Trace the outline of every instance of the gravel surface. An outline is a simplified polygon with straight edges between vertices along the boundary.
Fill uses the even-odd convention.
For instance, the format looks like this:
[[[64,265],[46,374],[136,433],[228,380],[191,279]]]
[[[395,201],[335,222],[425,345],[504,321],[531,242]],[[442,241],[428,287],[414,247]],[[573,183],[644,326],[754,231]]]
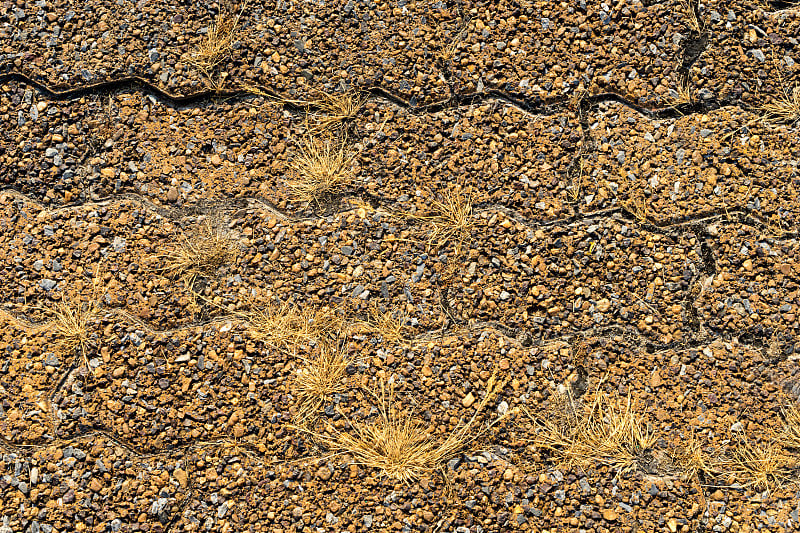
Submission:
[[[792,444],[787,422],[800,402],[797,161],[800,157],[797,124],[768,123],[761,106],[791,94],[798,81],[800,10],[775,2],[703,0],[693,12],[682,0],[605,2],[421,1],[263,2],[234,5],[96,0],[39,2],[0,2],[0,72],[25,75],[0,79],[0,485],[0,533],[82,531],[336,531],[447,531],[466,533],[513,531],[793,531],[800,525],[798,443]],[[468,428],[469,439],[407,483],[367,464],[355,449],[338,454],[331,440],[381,426],[382,417],[408,416],[416,436],[440,445]],[[361,89],[364,103],[345,118],[327,145],[344,152],[343,181],[333,193],[305,202],[293,190],[302,156],[324,138],[323,92],[339,95]],[[625,466],[600,455],[568,460],[570,432],[591,419],[598,434],[619,414],[603,402],[632,409],[647,446],[627,441]],[[214,28],[222,11],[237,25],[217,65],[204,73],[195,63],[197,48]],[[334,383],[311,399],[303,386],[328,354],[333,362],[317,375]],[[307,332],[256,322],[264,308],[277,320],[300,314]],[[72,98],[59,98],[25,81],[25,76],[58,92],[89,87]],[[178,97],[218,91],[183,106],[158,95],[158,89]],[[453,227],[442,226],[448,203],[457,210]],[[195,250],[181,270],[173,267],[180,251]],[[545,443],[548,427],[562,430],[560,443]],[[143,81],[103,86],[131,75]]]

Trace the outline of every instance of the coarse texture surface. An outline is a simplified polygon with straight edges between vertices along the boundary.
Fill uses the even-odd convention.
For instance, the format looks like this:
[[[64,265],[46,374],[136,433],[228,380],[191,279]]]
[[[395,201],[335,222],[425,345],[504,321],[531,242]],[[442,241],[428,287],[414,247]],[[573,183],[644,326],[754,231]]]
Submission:
[[[119,532],[599,532],[794,531],[800,528],[800,134],[800,7],[784,0],[624,0],[620,2],[511,0],[391,0],[188,2],[109,0],[0,1],[0,533]]]

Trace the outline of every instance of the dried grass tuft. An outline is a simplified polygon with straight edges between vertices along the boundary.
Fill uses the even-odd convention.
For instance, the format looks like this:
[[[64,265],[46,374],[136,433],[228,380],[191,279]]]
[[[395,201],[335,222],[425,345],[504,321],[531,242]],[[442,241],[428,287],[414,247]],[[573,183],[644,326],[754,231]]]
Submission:
[[[704,28],[704,24],[699,15],[699,0],[679,0],[679,6],[684,18],[686,26],[694,33],[701,33]]]
[[[463,186],[455,185],[445,190],[440,199],[434,199],[430,201],[430,210],[424,215],[408,214],[406,216],[426,223],[429,228],[428,237],[429,244],[436,246],[442,246],[449,241],[454,240],[457,245],[461,245],[467,239],[474,224],[472,209],[474,200],[472,192],[465,192]]]
[[[286,105],[286,104],[305,109],[308,117],[314,124],[307,124],[307,130],[312,134],[335,133],[343,133],[346,126],[351,124],[368,99],[367,95],[361,91],[353,90],[337,93],[328,93],[320,89],[311,87],[318,94],[317,98],[306,100],[282,98],[270,93],[255,85],[243,81],[241,85],[242,89],[252,94],[266,98],[275,104]]]
[[[164,253],[157,256],[163,264],[161,270],[174,279],[182,279],[189,289],[192,289],[197,278],[213,274],[218,268],[232,260],[236,255],[235,248],[229,239],[214,229],[210,222],[206,221],[200,228],[196,235],[190,238],[182,237]]]
[[[319,97],[308,102],[302,101],[293,101],[293,103],[307,106],[319,110],[310,114],[315,123],[311,131],[316,132],[338,130],[353,121],[368,99],[363,93],[355,91],[331,94],[318,89]]]
[[[714,473],[712,466],[712,461],[702,446],[702,442],[693,431],[687,442],[679,447],[672,456],[674,463],[679,467],[682,477],[687,480],[698,479],[700,475]]]
[[[209,27],[208,31],[190,58],[190,62],[203,72],[210,81],[211,73],[231,50],[236,32],[241,16],[241,11],[235,15],[232,10],[223,8],[218,14],[215,20]]]
[[[429,426],[413,416],[412,410],[397,405],[392,384],[388,387],[381,381],[380,391],[376,393],[378,416],[376,421],[356,421],[351,423],[352,432],[341,431],[329,425],[327,433],[315,435],[324,446],[336,453],[353,456],[354,463],[378,470],[387,477],[408,483],[442,469],[447,461],[458,455],[482,433],[475,431],[477,417],[505,386],[505,380],[499,380],[494,373],[487,383],[486,394],[469,420],[461,423],[443,440],[434,437]]]
[[[62,301],[55,304],[53,310],[53,327],[56,333],[62,337],[59,343],[63,350],[73,353],[77,350],[82,356],[87,369],[89,368],[87,350],[91,346],[90,333],[90,325],[99,315],[99,305],[97,300],[93,299],[87,302],[68,302],[66,297],[62,297]]]
[[[274,304],[242,314],[248,325],[247,330],[251,338],[288,353],[293,354],[303,345],[330,343],[334,339],[338,338],[343,326],[342,321],[335,311],[329,308],[317,309],[306,308],[301,309],[286,302]]]
[[[775,123],[782,123],[792,125],[800,120],[800,84],[796,84],[790,92],[785,86],[782,90],[782,95],[772,101],[761,106],[760,109],[763,119],[768,122]]]
[[[784,427],[779,436],[780,442],[787,448],[800,451],[800,410],[796,402],[790,404],[783,409],[784,423]]]
[[[377,307],[371,307],[368,311],[368,315],[366,319],[356,321],[351,325],[353,333],[379,335],[386,345],[405,345],[409,344],[409,326],[407,325],[408,315],[405,309],[380,311]]]
[[[629,394],[626,398],[612,398],[598,388],[590,402],[578,405],[567,391],[555,395],[555,409],[548,414],[536,416],[528,412],[529,416],[536,426],[537,434],[534,440],[534,446],[554,452],[566,465],[587,469],[599,464],[613,468],[622,474],[635,469],[643,455],[655,444],[656,438],[637,411],[635,403]]]
[[[760,490],[768,491],[781,484],[788,479],[791,473],[789,466],[789,458],[780,445],[776,442],[762,443],[756,443],[750,440],[745,436],[740,436],[732,451],[714,465],[714,469],[732,477],[743,486],[752,486]]]
[[[693,92],[690,80],[688,74],[682,77],[681,75],[676,87],[669,90],[669,94],[665,101],[668,106],[675,107],[693,103]]]
[[[352,167],[355,155],[349,151],[345,139],[337,140],[330,136],[318,137],[309,134],[306,141],[289,168],[294,177],[288,184],[292,194],[297,201],[304,203],[316,203],[340,193],[344,187],[350,183],[353,177]]]
[[[305,427],[315,419],[320,411],[334,393],[344,392],[345,388],[343,381],[348,361],[345,355],[345,345],[321,344],[313,357],[302,359],[304,364],[296,373],[294,383],[298,398],[298,410],[295,419],[299,426]]]

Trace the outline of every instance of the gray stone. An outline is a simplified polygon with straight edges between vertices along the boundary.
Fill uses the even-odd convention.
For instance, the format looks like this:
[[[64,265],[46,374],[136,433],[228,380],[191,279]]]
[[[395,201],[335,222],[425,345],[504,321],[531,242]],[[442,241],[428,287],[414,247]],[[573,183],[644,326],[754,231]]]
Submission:
[[[42,279],[39,283],[40,287],[46,291],[49,291],[56,287],[57,283],[57,282],[54,281],[49,279]]]
[[[114,240],[113,241],[112,246],[115,252],[119,253],[124,251],[126,244],[126,240],[123,238],[119,236],[115,236]]]
[[[752,49],[747,52],[751,55],[758,61],[762,63],[765,62],[766,58],[762,51],[759,49]]]
[[[415,272],[412,276],[412,282],[414,283],[418,283],[421,279],[424,272],[425,266],[424,264],[419,264],[421,265],[418,265]]]

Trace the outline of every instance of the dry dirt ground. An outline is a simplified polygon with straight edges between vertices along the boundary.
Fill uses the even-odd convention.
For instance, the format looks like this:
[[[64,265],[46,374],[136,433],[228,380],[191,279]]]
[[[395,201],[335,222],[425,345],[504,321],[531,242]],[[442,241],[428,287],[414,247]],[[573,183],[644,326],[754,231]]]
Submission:
[[[792,531],[800,527],[800,342],[800,215],[798,163],[800,156],[800,9],[789,2],[757,0],[486,1],[480,0],[266,0],[235,4],[116,0],[0,0],[0,532],[241,532]]]

